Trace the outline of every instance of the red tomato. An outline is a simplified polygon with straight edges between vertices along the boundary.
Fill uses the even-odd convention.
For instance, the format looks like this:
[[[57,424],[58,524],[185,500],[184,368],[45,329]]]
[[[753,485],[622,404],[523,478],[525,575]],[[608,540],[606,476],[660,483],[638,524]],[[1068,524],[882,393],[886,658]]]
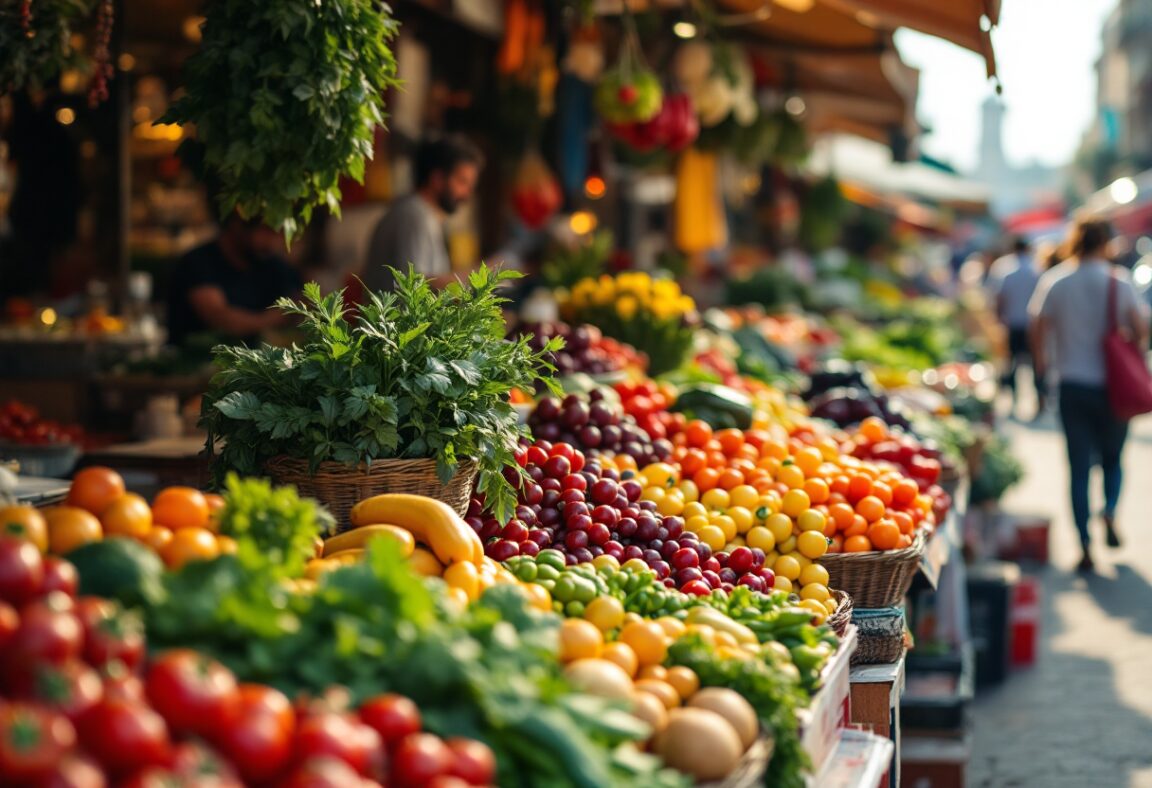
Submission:
[[[236,678],[225,666],[213,659],[189,649],[175,649],[162,654],[152,665],[145,682],[148,699],[173,730],[182,733],[197,733],[210,737],[227,729],[234,724],[239,701]]]
[[[315,756],[308,759],[293,771],[286,780],[279,784],[279,788],[355,788],[364,783],[352,767],[338,758],[330,756]]]
[[[360,707],[359,714],[362,721],[377,731],[385,744],[389,745],[422,730],[422,719],[417,705],[406,697],[396,694],[384,694],[369,699]]]
[[[136,674],[129,672],[122,662],[113,662],[103,667],[103,694],[104,698],[124,701],[133,703],[146,704],[146,699],[143,681]]]
[[[75,724],[83,714],[90,710],[102,699],[104,689],[99,674],[93,669],[79,660],[72,660],[60,665],[43,665],[37,671],[35,689],[36,699],[46,706],[64,715]]]
[[[12,672],[9,678],[23,671],[29,671],[46,663],[60,664],[80,656],[83,643],[83,629],[78,618],[70,609],[71,599],[58,593],[25,606],[21,612],[20,626],[11,639],[10,646],[7,650],[8,665]]]
[[[79,578],[76,568],[69,562],[56,556],[48,556],[43,559],[44,569],[44,576],[42,588],[42,593],[49,593],[53,591],[59,591],[71,597],[76,595],[79,583]]]
[[[31,542],[13,537],[1,537],[0,542],[0,600],[7,601],[18,608],[40,594],[44,578],[43,560],[39,551]]]
[[[153,710],[141,704],[122,700],[105,698],[86,714],[80,724],[80,739],[85,748],[108,770],[119,773],[128,773],[151,766],[169,763],[172,755],[172,744],[163,718]]]
[[[345,762],[362,775],[371,776],[380,772],[383,765],[384,752],[382,738],[373,728],[361,723],[352,715],[334,711],[319,710],[308,714],[299,720],[296,729],[292,749],[299,761],[319,756],[332,756]]]
[[[471,785],[478,786],[493,784],[495,780],[496,760],[492,750],[482,742],[465,738],[453,738],[445,741],[452,754],[453,764],[450,771],[451,775],[462,779]]]
[[[19,627],[20,622],[20,618],[15,608],[6,602],[0,601],[0,653],[6,653],[7,645]]]
[[[26,703],[17,702],[0,705],[0,779],[0,784],[10,784],[47,777],[75,745],[76,732],[72,724],[64,716]]]
[[[217,738],[222,749],[246,781],[260,783],[270,781],[282,773],[291,760],[296,720],[289,700],[279,691],[267,686],[243,683],[239,688],[239,708],[235,724]]]
[[[438,736],[426,733],[416,733],[408,736],[401,740],[393,754],[391,765],[391,773],[394,783],[403,786],[423,786],[437,776],[447,775],[454,766],[454,754]]]
[[[108,782],[104,774],[95,761],[84,755],[74,753],[67,756],[56,765],[51,774],[38,784],[38,788],[107,788]]]
[[[119,660],[131,671],[136,670],[142,662],[145,654],[145,641],[143,625],[139,615],[133,611],[125,611],[113,602],[95,597],[83,597],[77,600],[77,613],[83,626],[85,635],[84,658],[95,667],[101,667],[115,660]]]

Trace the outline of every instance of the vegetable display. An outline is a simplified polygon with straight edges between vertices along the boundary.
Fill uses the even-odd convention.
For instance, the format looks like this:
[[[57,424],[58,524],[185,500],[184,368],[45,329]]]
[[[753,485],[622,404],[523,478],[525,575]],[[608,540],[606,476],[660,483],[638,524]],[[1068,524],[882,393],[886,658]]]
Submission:
[[[282,302],[281,307],[300,318],[304,342],[290,348],[216,348],[219,370],[204,398],[201,424],[207,429],[209,447],[221,446],[216,466],[218,479],[229,469],[244,474],[263,474],[265,462],[279,455],[308,460],[313,469],[327,459],[351,466],[388,458],[436,458],[441,480],[450,479],[462,459],[471,458],[480,466],[478,485],[501,518],[511,514],[515,492],[502,473],[511,464],[516,440],[525,434],[507,397],[511,388],[531,389],[541,380],[548,387],[552,368],[546,356],[562,347],[557,339],[534,351],[526,338],[506,340],[498,287],[516,274],[480,267],[465,284],[456,283],[436,292],[420,274],[397,272],[395,292],[371,295],[356,317],[349,316],[341,292],[322,297],[316,285],[306,286],[304,303]]]

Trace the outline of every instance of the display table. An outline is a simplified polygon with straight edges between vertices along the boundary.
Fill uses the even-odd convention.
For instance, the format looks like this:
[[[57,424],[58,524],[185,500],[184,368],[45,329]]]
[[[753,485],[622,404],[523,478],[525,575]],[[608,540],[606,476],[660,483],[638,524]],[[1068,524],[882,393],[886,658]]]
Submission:
[[[17,479],[17,485],[13,493],[18,503],[41,507],[51,506],[62,502],[68,494],[70,483],[66,480],[19,475]]]
[[[895,787],[900,785],[900,699],[905,685],[905,661],[902,656],[896,663],[853,666],[849,675],[851,703],[851,719],[854,724],[861,725],[890,741],[893,747],[889,767],[878,785]]]
[[[171,439],[162,439],[113,445],[85,454],[79,462],[78,467],[98,465],[113,468],[124,476],[131,489],[153,492],[163,487],[175,485],[185,485],[204,489],[208,484],[210,477],[210,461],[205,452],[205,441],[201,435]]]
[[[893,759],[894,746],[889,739],[860,730],[846,729],[841,732],[837,746],[825,766],[811,784],[817,788],[873,788],[881,784]]]

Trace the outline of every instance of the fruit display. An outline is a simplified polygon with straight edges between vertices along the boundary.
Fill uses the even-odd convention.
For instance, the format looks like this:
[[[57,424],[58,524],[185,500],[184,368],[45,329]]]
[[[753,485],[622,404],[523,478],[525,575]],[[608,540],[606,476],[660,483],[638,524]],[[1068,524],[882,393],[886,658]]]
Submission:
[[[620,372],[630,367],[642,370],[647,366],[647,360],[632,347],[609,337],[605,337],[597,327],[589,325],[571,325],[559,323],[531,323],[519,325],[517,332],[530,336],[529,347],[538,352],[544,351],[550,339],[557,337],[563,340],[563,346],[545,355],[556,368],[556,374],[561,377],[577,373],[596,375]]]
[[[639,426],[655,440],[669,437],[682,429],[687,420],[683,415],[671,412],[669,408],[677,400],[678,394],[675,387],[666,383],[658,383],[650,379],[636,381],[628,380],[615,384],[613,388],[619,397],[625,413],[634,418]]]
[[[570,394],[562,399],[547,396],[539,400],[528,418],[528,426],[536,439],[554,443],[563,443],[591,454],[614,456],[626,455],[634,464],[642,465],[667,459],[672,451],[672,444],[664,438],[652,438],[649,432],[640,426],[634,417],[625,413],[620,404],[614,400],[611,390],[595,387],[588,395]]]
[[[77,425],[65,425],[55,421],[41,418],[38,409],[33,406],[11,398],[0,406],[0,442],[26,446],[34,446],[84,443],[84,430]]]

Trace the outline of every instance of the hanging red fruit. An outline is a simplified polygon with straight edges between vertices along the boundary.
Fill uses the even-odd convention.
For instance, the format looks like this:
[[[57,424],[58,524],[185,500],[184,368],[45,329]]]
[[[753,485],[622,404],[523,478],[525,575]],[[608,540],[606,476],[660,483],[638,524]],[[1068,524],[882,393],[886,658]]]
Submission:
[[[518,166],[512,194],[512,204],[518,218],[530,229],[539,229],[561,208],[563,197],[559,184],[538,152],[529,151]]]

